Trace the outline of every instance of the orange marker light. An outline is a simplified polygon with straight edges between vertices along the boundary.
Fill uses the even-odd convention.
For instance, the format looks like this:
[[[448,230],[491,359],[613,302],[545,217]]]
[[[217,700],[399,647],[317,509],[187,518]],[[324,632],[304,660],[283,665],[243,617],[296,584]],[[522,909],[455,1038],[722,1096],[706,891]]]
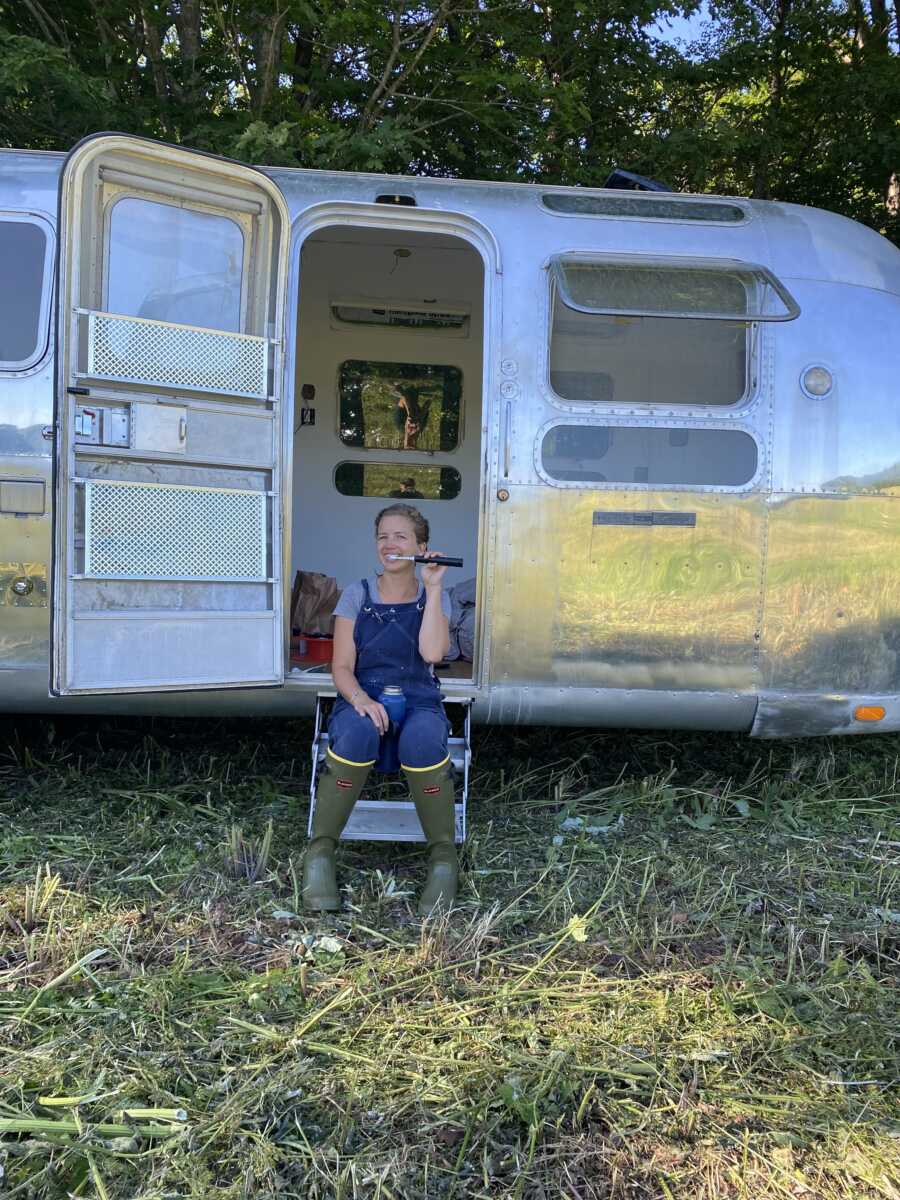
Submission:
[[[885,716],[885,708],[878,705],[862,705],[856,707],[854,711],[854,718],[859,721],[868,722],[873,722],[882,720]]]

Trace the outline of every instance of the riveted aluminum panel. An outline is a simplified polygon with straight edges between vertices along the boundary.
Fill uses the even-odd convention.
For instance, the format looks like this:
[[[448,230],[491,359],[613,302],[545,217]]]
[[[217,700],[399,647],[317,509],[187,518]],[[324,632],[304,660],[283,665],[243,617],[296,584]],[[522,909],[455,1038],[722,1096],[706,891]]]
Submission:
[[[71,660],[69,667],[83,689],[98,688],[113,690],[159,690],[160,680],[186,685],[211,686],[232,684],[237,672],[248,679],[276,681],[282,665],[276,659],[275,644],[268,633],[270,614],[265,612],[216,614],[181,613],[148,610],[124,614],[102,613],[75,615],[76,635],[69,642]]]
[[[900,406],[897,402],[900,375],[900,297],[876,290],[818,281],[794,284],[804,313],[803,319],[779,329],[774,372],[777,406],[773,445],[773,492],[900,495]],[[800,382],[805,371],[812,366],[824,366],[834,378],[831,392],[820,398],[804,394]]]
[[[262,583],[258,584],[176,580],[115,580],[80,578],[73,581],[72,594],[73,612],[80,613],[121,609],[161,609],[195,611],[263,611],[269,609],[271,584]]]
[[[131,405],[131,447],[137,451],[185,455],[187,436],[187,408],[182,406],[136,403]]]
[[[900,500],[889,497],[861,496],[803,496],[794,494],[771,497],[762,662],[763,687],[802,692],[881,694],[900,691],[900,591],[897,574],[900,561]]]
[[[144,461],[114,454],[92,457],[79,457],[78,479],[105,481],[123,481],[152,484],[181,485],[187,488],[201,488],[206,487],[244,491],[267,491],[270,476],[265,470],[228,468],[215,465],[186,464],[169,460]],[[97,449],[90,447],[93,456]]]
[[[46,564],[38,562],[5,561],[0,563],[0,607],[17,608],[48,608],[48,573]]]
[[[752,692],[605,688],[577,688],[566,686],[492,686],[485,698],[475,700],[472,719],[476,722],[524,725],[592,726],[613,729],[673,729],[748,732],[753,721],[758,698]]]
[[[211,461],[241,462],[262,466],[273,465],[275,451],[272,413],[212,410],[189,404],[186,419],[186,455]]]
[[[495,594],[492,678],[499,684],[563,684],[578,688],[745,690],[756,686],[765,500],[758,492],[744,495],[649,492],[620,493],[526,487],[510,489],[510,500],[498,507],[498,546],[507,547],[500,556]],[[694,514],[695,524],[609,524],[595,521],[596,512],[647,512]],[[584,695],[585,716],[590,713],[590,696]]]
[[[900,698],[896,693],[885,695],[874,694],[779,692],[770,691],[761,693],[751,733],[754,737],[769,738],[851,735],[895,732],[900,730]],[[883,708],[886,715],[878,722],[857,720],[854,715],[857,706],[867,706],[875,704]]]

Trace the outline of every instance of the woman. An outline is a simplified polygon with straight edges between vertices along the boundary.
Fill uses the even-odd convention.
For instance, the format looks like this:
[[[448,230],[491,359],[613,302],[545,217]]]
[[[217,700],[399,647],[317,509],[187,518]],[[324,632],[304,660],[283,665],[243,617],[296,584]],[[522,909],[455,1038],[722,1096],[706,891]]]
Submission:
[[[345,590],[335,611],[333,678],[339,695],[329,723],[329,746],[318,790],[311,837],[304,865],[303,900],[308,909],[335,910],[341,906],[335,878],[334,848],[378,755],[380,736],[388,730],[388,714],[377,698],[385,685],[401,686],[408,705],[399,738],[399,756],[428,845],[428,874],[419,905],[419,915],[428,915],[438,906],[449,908],[456,895],[458,869],[456,852],[454,796],[448,750],[448,724],[433,666],[448,653],[450,603],[441,586],[446,567],[423,566],[421,584],[415,575],[415,564],[391,556],[428,553],[429,525],[420,512],[409,504],[394,504],[381,511],[374,522],[380,573]]]

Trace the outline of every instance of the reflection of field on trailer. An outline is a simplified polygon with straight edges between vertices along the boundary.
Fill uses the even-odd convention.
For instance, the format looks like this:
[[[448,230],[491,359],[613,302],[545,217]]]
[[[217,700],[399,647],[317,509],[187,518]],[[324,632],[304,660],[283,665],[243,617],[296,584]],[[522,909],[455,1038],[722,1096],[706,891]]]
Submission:
[[[0,159],[0,243],[8,278],[0,300],[0,530],[0,703],[6,710],[313,714],[332,688],[327,664],[291,660],[287,594],[296,570],[323,572],[345,586],[370,570],[373,514],[409,494],[432,522],[434,547],[463,557],[477,597],[474,653],[440,670],[447,701],[464,713],[454,754],[468,761],[468,721],[745,730],[764,737],[900,728],[900,418],[897,402],[900,253],[870,230],[816,209],[736,199],[251,168],[128,136],[90,138],[68,156],[5,151]]]

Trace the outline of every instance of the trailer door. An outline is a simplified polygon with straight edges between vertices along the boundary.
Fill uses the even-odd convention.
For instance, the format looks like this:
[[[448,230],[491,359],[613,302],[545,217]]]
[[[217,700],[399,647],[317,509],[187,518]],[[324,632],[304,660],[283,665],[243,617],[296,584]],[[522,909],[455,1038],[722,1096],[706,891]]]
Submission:
[[[58,694],[178,690],[281,684],[284,673],[282,484],[285,406],[282,390],[284,298],[289,220],[279,189],[261,173],[236,163],[124,135],[98,135],[78,145],[64,165],[60,196],[55,544],[53,583],[53,690]]]

